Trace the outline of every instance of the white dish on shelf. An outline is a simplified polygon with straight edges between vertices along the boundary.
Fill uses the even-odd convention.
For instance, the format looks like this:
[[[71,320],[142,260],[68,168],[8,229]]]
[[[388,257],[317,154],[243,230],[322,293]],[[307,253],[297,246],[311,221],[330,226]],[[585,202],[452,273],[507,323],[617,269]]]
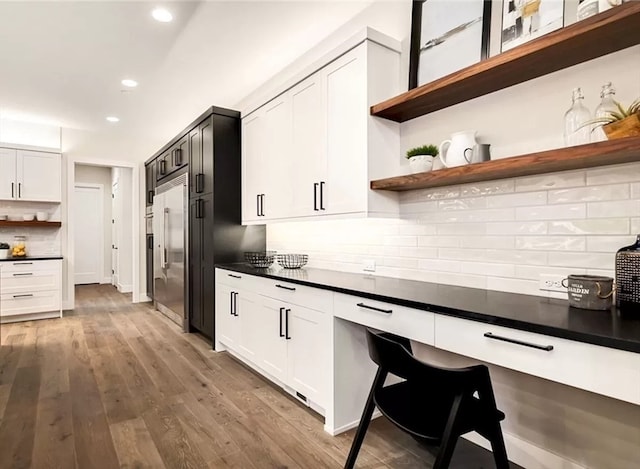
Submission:
[[[8,216],[6,215],[0,215],[0,221],[4,221],[8,220]]]
[[[38,212],[37,211],[36,216],[37,221],[47,221],[49,217],[47,212]]]
[[[35,214],[23,214],[23,220],[26,221],[33,221],[35,217]]]

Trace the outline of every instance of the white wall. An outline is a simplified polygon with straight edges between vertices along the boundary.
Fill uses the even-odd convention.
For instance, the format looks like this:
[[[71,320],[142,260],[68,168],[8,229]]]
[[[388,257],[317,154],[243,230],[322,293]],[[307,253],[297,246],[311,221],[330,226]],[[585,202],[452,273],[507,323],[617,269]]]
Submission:
[[[112,237],[111,230],[112,208],[111,190],[112,172],[110,167],[93,166],[79,164],[75,166],[75,183],[98,184],[103,185],[103,238],[104,242],[103,251],[103,271],[101,274],[101,283],[110,283],[111,275],[111,245]]]

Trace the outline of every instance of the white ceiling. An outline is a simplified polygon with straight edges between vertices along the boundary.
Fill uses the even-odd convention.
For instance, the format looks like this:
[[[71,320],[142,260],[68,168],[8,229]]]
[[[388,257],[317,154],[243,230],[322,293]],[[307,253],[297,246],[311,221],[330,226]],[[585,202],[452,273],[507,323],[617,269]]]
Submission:
[[[154,21],[149,14],[158,3],[105,1],[101,2],[8,2],[0,1],[0,111],[4,117],[26,118],[54,123],[84,133],[105,146],[113,145],[113,151],[122,152],[126,141],[135,141],[136,155],[123,155],[121,159],[144,159],[211,105],[233,107],[272,76],[371,4],[371,0],[315,1],[263,1],[163,2],[175,17],[173,22],[164,24]],[[121,92],[120,80],[126,77],[137,79],[141,85],[133,91]],[[122,120],[116,125],[105,122],[106,115],[116,115]]]

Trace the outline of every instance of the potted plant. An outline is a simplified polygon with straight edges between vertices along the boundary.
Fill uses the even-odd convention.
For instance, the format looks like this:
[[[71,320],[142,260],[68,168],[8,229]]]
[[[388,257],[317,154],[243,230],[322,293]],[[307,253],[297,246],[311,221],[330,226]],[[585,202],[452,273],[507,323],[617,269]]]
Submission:
[[[626,109],[618,102],[614,101],[618,109],[617,111],[609,111],[607,116],[594,119],[587,122],[582,126],[597,124],[593,130],[601,126],[606,135],[609,140],[614,139],[636,136],[640,136],[640,98],[636,100]]]
[[[6,259],[10,256],[8,256],[10,247],[9,244],[1,242],[0,243],[0,259]]]
[[[409,161],[411,172],[414,173],[426,172],[432,169],[434,158],[438,156],[439,151],[437,146],[430,144],[409,149],[406,153],[406,157]]]

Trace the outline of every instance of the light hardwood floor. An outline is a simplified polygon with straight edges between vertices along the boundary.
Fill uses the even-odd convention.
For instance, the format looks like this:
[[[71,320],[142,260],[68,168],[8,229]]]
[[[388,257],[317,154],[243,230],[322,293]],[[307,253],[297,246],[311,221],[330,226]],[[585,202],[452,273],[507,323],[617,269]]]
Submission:
[[[110,286],[83,286],[76,289],[77,309],[61,319],[3,325],[0,330],[2,345],[0,349],[0,468],[163,468],[341,468],[345,460],[353,437],[353,431],[333,438],[323,432],[321,418],[226,354],[213,352],[208,344],[196,335],[182,333],[179,328],[145,304],[131,305],[129,296],[119,294]],[[358,467],[377,468],[430,467],[433,455],[383,419],[377,419],[371,426],[358,461]],[[493,468],[489,454],[461,441],[458,447],[453,468]]]

